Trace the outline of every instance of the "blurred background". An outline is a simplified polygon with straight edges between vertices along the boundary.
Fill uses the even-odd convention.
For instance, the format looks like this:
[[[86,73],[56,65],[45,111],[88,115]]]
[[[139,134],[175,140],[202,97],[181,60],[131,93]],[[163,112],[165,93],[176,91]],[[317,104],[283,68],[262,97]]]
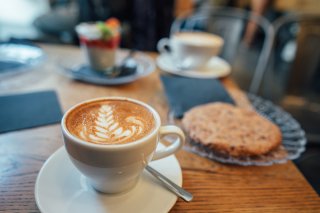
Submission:
[[[278,104],[293,115],[301,124],[306,131],[308,140],[307,151],[295,162],[316,190],[320,192],[320,69],[320,1],[316,0],[222,0],[121,0],[114,1],[106,0],[0,0],[0,41],[25,40],[33,42],[67,45],[80,45],[74,30],[76,25],[82,22],[105,20],[110,17],[116,17],[121,21],[122,33],[121,48],[156,51],[156,44],[162,37],[168,37],[177,30],[183,29],[208,31],[221,35],[226,41],[223,50],[220,55],[232,65],[232,76],[241,88],[246,91],[257,94]]]
[[[27,39],[35,41],[50,43],[71,44],[77,44],[77,39],[74,28],[79,22],[90,21],[105,20],[110,17],[116,17],[122,21],[123,32],[122,33],[123,38],[122,47],[129,48],[138,48],[144,50],[155,50],[156,44],[159,39],[169,35],[171,25],[175,18],[178,17],[188,11],[195,11],[203,8],[212,7],[230,7],[241,8],[245,10],[252,10],[256,13],[265,17],[271,22],[284,15],[291,13],[305,13],[317,15],[320,13],[320,3],[316,0],[288,0],[284,1],[278,0],[233,0],[157,0],[119,0],[115,1],[103,0],[12,0],[10,1],[0,0],[1,5],[0,12],[0,40],[7,40],[11,38]],[[296,34],[297,29],[289,28],[287,34]]]

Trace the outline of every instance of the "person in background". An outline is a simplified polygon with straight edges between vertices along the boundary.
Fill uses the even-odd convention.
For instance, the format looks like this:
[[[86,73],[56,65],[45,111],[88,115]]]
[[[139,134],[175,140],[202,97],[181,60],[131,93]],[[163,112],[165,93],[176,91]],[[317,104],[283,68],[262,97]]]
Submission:
[[[265,12],[266,12],[267,7],[273,2],[270,0],[251,0],[250,2],[251,12],[255,14],[263,17]],[[249,22],[246,28],[244,39],[247,44],[251,44],[258,29],[258,26],[253,22]]]

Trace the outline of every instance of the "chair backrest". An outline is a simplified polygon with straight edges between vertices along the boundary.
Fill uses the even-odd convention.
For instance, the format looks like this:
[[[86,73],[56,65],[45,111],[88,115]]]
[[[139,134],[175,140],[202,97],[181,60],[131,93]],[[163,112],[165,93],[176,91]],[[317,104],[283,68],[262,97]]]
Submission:
[[[279,18],[273,23],[275,31],[275,38],[272,47],[272,51],[268,62],[269,66],[265,74],[265,78],[262,83],[262,87],[261,94],[275,101],[282,99],[286,94],[300,96],[304,95],[308,96],[312,93],[320,93],[320,75],[319,71],[320,65],[320,16],[299,14],[290,14]],[[273,86],[270,90],[268,85],[272,81]]]
[[[245,10],[233,8],[219,7],[211,7],[209,8],[202,8],[198,10],[186,13],[176,19],[173,23],[171,29],[171,34],[182,31],[204,31],[216,34],[224,38],[225,43],[220,55],[224,59],[229,62],[232,68],[232,75],[240,86],[240,87],[253,93],[257,93],[259,89],[260,83],[263,77],[271,49],[271,45],[273,40],[274,31],[272,26],[269,21],[262,17]],[[254,43],[250,44],[246,44],[245,41],[246,30],[251,23],[257,26],[257,30]]]
[[[320,141],[320,52],[320,16],[301,14],[289,14],[278,19],[273,23],[275,31],[275,38],[269,63],[261,88],[261,95],[276,102],[292,114],[302,125],[306,130],[308,139],[312,141]]]

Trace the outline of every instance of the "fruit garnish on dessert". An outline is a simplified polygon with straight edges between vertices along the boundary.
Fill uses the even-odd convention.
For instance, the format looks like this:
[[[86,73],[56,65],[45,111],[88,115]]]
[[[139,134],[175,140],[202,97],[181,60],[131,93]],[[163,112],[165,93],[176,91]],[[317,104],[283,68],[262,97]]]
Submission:
[[[104,22],[100,21],[99,22],[87,23],[83,23],[79,24],[76,28],[76,30],[80,38],[81,43],[83,43],[89,46],[94,46],[110,48],[114,48],[118,46],[120,42],[120,22],[115,18],[110,18]]]

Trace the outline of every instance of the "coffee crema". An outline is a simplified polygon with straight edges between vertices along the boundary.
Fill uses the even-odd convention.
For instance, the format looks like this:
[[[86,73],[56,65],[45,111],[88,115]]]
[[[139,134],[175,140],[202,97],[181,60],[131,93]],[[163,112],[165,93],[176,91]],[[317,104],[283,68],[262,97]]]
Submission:
[[[71,134],[87,142],[98,144],[123,144],[133,142],[151,133],[155,126],[155,120],[153,114],[145,107],[133,102],[125,100],[99,100],[90,102],[78,106],[71,111],[66,118],[66,127]]]
[[[189,44],[194,45],[198,45],[202,46],[203,45],[208,46],[206,45],[212,46],[210,45],[215,45],[223,43],[223,39],[220,37],[216,35],[210,33],[202,32],[179,32],[174,34],[174,37],[180,41]]]

